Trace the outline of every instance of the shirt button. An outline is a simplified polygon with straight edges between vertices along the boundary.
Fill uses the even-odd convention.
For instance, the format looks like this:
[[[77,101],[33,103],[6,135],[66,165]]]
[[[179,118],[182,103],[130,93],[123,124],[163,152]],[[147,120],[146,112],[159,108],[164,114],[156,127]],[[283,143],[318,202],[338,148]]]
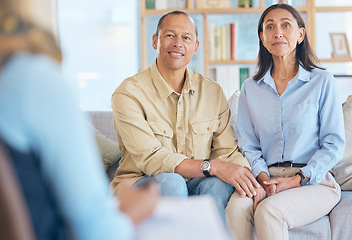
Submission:
[[[180,130],[183,128],[180,126],[177,128]]]
[[[208,132],[210,129],[210,127],[207,127]]]
[[[166,130],[164,130],[163,133],[166,134]]]

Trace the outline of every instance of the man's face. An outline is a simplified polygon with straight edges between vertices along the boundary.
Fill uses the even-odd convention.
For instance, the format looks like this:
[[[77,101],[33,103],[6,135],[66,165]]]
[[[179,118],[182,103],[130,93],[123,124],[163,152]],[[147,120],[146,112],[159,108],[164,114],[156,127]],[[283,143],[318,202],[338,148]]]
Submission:
[[[195,55],[197,51],[199,44],[196,38],[196,29],[194,24],[192,20],[183,14],[173,14],[166,17],[162,23],[161,28],[159,32],[159,37],[155,33],[153,36],[153,48],[157,50],[158,54],[157,56],[159,69],[175,71],[178,70],[185,70],[188,64],[192,59],[193,55]]]

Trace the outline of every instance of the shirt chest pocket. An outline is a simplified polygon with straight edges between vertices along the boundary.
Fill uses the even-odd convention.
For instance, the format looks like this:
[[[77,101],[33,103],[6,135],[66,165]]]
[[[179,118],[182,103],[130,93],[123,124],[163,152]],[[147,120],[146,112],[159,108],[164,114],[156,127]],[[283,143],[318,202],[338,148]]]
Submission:
[[[170,127],[166,124],[162,122],[148,122],[148,123],[156,138],[158,139],[162,146],[163,146],[170,150],[174,150],[172,149],[174,148],[172,143],[174,134],[172,128]]]
[[[216,120],[212,120],[203,122],[192,123],[192,133],[193,151],[193,155],[195,159],[202,159],[209,158],[211,152],[213,133],[218,129],[219,121],[217,118]]]
[[[286,118],[288,123],[288,128],[290,136],[291,135],[298,135],[315,133],[318,131],[319,121],[318,107],[317,104],[305,103],[301,104],[297,104],[293,105],[287,113]]]

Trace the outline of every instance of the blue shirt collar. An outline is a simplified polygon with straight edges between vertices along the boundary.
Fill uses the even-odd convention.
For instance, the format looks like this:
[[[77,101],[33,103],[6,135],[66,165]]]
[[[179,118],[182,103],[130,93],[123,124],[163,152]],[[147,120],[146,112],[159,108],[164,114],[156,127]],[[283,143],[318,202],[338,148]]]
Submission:
[[[297,79],[301,81],[308,82],[310,80],[310,76],[311,72],[310,72],[305,69],[300,65],[299,64],[298,77]],[[262,79],[258,80],[258,85],[261,82],[263,82],[271,86],[275,86],[274,80],[273,79],[271,75],[271,72],[272,66],[271,66]]]

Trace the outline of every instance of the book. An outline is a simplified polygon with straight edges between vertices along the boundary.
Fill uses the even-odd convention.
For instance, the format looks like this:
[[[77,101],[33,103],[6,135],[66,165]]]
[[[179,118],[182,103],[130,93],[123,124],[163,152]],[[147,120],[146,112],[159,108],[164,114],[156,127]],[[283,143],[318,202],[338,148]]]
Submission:
[[[231,60],[235,60],[236,58],[236,54],[235,56],[236,50],[236,24],[234,23],[230,23],[230,58]]]
[[[245,80],[249,78],[250,74],[249,76],[249,68],[247,67],[241,67],[239,70],[239,78],[240,80],[239,85],[241,90],[242,85]]]
[[[215,74],[213,69],[211,73],[209,74],[215,75],[215,81],[223,88],[223,92],[228,100],[236,90],[239,90],[239,67],[235,65],[228,65],[230,66],[224,65],[220,65],[215,68]]]
[[[211,61],[216,60],[215,53],[215,25],[211,23],[209,23],[208,26],[208,43],[209,49],[208,47],[209,59]]]
[[[187,0],[176,0],[177,1],[177,5],[176,8],[181,9],[186,9],[187,7]]]
[[[220,45],[221,51],[221,59],[219,60],[226,60],[226,55],[227,51],[226,47],[227,47],[226,41],[227,37],[226,32],[226,26],[219,27],[221,28],[221,33],[220,37],[221,41]]]
[[[201,8],[205,9],[210,8],[231,8],[231,0],[220,0],[215,1],[203,0],[196,0],[196,8]]]
[[[220,26],[219,28],[218,26],[214,28],[214,45],[215,59],[213,60],[221,60],[221,31]]]
[[[226,24],[226,60],[230,60],[231,58],[231,26],[230,24]]]
[[[155,9],[164,10],[168,8],[167,3],[168,3],[167,0],[155,0]]]
[[[252,0],[238,0],[238,7],[242,7],[247,8],[252,7]]]
[[[146,0],[146,9],[155,9],[155,0]]]
[[[238,65],[229,65],[228,68],[228,82],[229,80],[228,86],[227,97],[228,99],[232,96],[234,92],[238,91],[240,88],[240,69]]]

